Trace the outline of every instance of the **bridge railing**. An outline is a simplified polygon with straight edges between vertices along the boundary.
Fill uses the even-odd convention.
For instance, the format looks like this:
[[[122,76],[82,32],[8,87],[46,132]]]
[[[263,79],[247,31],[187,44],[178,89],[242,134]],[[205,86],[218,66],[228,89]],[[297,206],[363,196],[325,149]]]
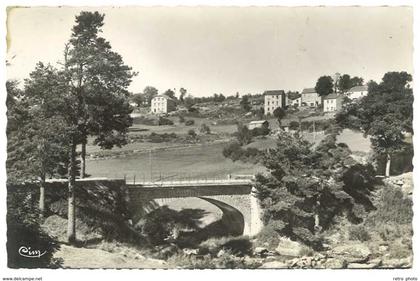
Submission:
[[[250,181],[255,177],[252,175],[236,175],[214,176],[204,176],[199,174],[185,173],[173,174],[167,173],[160,173],[152,177],[146,177],[146,175],[138,175],[129,176],[125,175],[124,177],[126,184],[131,185],[150,185],[154,184],[159,185],[166,184],[190,184],[194,183],[199,184],[214,183],[239,182]]]

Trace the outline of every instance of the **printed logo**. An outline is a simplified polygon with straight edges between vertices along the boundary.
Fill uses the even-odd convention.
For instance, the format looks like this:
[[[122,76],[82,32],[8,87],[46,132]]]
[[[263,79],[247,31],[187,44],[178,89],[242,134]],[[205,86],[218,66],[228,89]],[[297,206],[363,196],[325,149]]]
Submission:
[[[18,251],[19,255],[24,256],[22,257],[33,258],[39,258],[45,254],[46,252],[47,251],[41,252],[41,250],[34,250],[30,248],[32,247],[21,246]]]

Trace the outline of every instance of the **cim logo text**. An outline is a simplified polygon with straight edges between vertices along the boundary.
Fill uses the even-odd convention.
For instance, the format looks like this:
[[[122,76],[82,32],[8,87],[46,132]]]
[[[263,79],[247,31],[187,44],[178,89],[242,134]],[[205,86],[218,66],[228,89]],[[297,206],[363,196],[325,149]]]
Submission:
[[[46,252],[47,251],[41,252],[41,250],[34,250],[30,248],[32,247],[21,246],[18,251],[19,254],[24,257],[31,258],[39,258],[45,254]]]

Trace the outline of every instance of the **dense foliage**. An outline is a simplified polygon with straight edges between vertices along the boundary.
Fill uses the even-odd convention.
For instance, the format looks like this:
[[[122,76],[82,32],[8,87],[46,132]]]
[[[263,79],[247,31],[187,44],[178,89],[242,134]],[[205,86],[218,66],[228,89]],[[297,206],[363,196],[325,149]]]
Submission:
[[[336,120],[339,125],[345,128],[349,128],[362,131],[366,136],[370,137],[371,142],[375,152],[378,157],[387,155],[389,163],[392,155],[402,152],[412,151],[412,146],[411,142],[407,140],[407,135],[413,134],[412,118],[413,120],[413,92],[409,85],[412,76],[404,72],[388,72],[384,76],[380,84],[373,82],[369,83],[369,90],[368,95],[357,101],[348,104],[336,115]]]
[[[232,161],[236,161],[241,160],[239,161],[246,162],[257,163],[261,161],[263,154],[264,153],[255,148],[248,148],[244,149],[238,142],[232,142],[225,147],[224,146],[223,152],[222,152],[225,157],[231,159]]]
[[[277,148],[268,150],[263,163],[270,171],[270,175],[256,175],[256,186],[261,203],[264,210],[264,221],[281,234],[315,247],[321,247],[321,232],[332,225],[337,215],[346,215],[351,222],[360,222],[364,212],[372,209],[372,205],[369,199],[369,195],[374,181],[374,172],[372,167],[359,164],[350,156],[351,152],[345,144],[337,144],[335,134],[328,135],[317,147],[312,148],[311,144],[298,136],[283,132],[278,137]]]

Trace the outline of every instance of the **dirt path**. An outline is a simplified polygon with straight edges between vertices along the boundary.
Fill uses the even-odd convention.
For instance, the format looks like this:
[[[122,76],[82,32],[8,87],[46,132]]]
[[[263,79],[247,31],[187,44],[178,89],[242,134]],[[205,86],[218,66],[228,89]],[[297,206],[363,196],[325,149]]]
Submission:
[[[150,259],[140,255],[132,257],[119,253],[112,253],[98,249],[77,248],[65,245],[61,245],[60,250],[54,254],[54,257],[63,259],[62,267],[67,268],[134,268],[140,269],[153,268],[168,268],[168,265],[164,261],[155,259]]]

